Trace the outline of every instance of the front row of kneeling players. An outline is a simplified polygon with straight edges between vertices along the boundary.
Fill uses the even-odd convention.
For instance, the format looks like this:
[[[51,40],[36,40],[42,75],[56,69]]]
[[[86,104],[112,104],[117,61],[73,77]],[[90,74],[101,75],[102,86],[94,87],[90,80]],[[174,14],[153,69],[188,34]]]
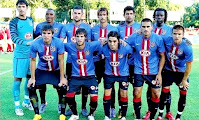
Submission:
[[[166,96],[169,90],[169,86],[174,82],[179,86],[180,82],[182,84],[182,88],[180,88],[180,97],[178,107],[178,111],[176,119],[180,119],[180,115],[181,115],[185,106],[187,90],[189,86],[188,81],[188,77],[191,70],[191,63],[193,59],[192,47],[188,41],[183,38],[184,32],[184,28],[179,25],[174,26],[172,37],[163,37],[163,39],[158,35],[152,32],[152,21],[146,18],[142,20],[140,30],[141,28],[141,33],[136,33],[130,36],[126,41],[129,44],[120,44],[120,36],[118,32],[112,31],[108,34],[108,39],[103,41],[86,42],[86,30],[82,28],[78,29],[75,34],[76,43],[68,43],[64,44],[60,39],[53,37],[53,27],[50,25],[44,25],[42,29],[42,37],[34,42],[31,46],[31,78],[28,84],[30,94],[30,98],[35,112],[34,120],[40,120],[41,116],[38,109],[38,100],[36,92],[36,89],[42,89],[41,85],[46,84],[52,84],[59,92],[59,94],[62,99],[60,120],[65,120],[65,102],[68,101],[69,106],[73,113],[69,119],[70,120],[75,120],[80,118],[77,112],[75,98],[75,93],[80,91],[81,86],[87,87],[89,89],[90,97],[90,112],[88,118],[90,120],[94,120],[94,114],[97,107],[98,95],[98,84],[95,75],[95,70],[93,57],[93,53],[97,51],[105,56],[105,60],[104,95],[103,102],[105,114],[105,120],[110,120],[111,88],[117,80],[119,83],[121,108],[122,110],[122,116],[121,120],[125,120],[128,104],[128,99],[127,94],[129,70],[127,60],[129,54],[134,54],[135,57],[134,62],[135,66],[134,70],[135,75],[133,84],[134,88],[134,94],[133,102],[136,119],[140,119],[141,99],[142,88],[144,81],[151,87],[152,96],[151,112],[150,119],[154,119],[160,101],[160,113],[157,119],[161,120],[162,118],[161,114],[164,108],[164,101],[166,100]],[[63,62],[64,51],[71,55],[72,63],[72,74],[71,79],[68,83],[68,90],[66,94],[67,81],[64,77],[64,60]],[[162,77],[161,73],[165,62],[165,51],[166,53],[166,60],[165,71],[163,74],[163,88],[161,98],[159,94],[160,86],[162,82]],[[35,71],[35,64],[36,53],[39,57],[39,62]],[[156,84],[151,83],[155,80]],[[180,77],[175,78],[177,74]]]

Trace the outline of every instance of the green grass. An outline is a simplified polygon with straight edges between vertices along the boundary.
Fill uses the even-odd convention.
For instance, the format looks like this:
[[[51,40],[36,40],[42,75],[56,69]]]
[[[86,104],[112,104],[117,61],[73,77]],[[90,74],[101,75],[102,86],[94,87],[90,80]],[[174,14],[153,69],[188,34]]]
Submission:
[[[25,115],[21,117],[15,115],[14,110],[14,104],[12,94],[12,87],[13,79],[12,72],[8,72],[8,73],[1,75],[0,76],[0,80],[1,84],[0,89],[1,98],[0,99],[1,102],[0,107],[1,111],[0,112],[0,119],[3,120],[30,120],[34,117],[34,112],[23,108]],[[195,120],[199,119],[199,74],[198,70],[199,66],[199,49],[195,47],[194,52],[194,59],[192,70],[190,77],[190,86],[187,97],[187,103],[184,111],[182,116],[182,120]],[[56,91],[51,85],[48,85],[47,88],[46,99],[48,103],[45,113],[42,114],[43,120],[58,120],[59,116],[58,112],[57,114],[57,109],[58,99]],[[12,69],[12,54],[1,54],[0,57],[0,73],[7,71]],[[103,103],[103,85],[102,82],[99,86],[98,108],[97,109],[95,118],[97,119],[95,120],[103,120],[104,116]],[[173,85],[171,88],[172,100],[171,111],[175,116],[177,111],[177,106],[179,95],[179,91],[176,85]],[[131,120],[134,119],[133,114],[132,116],[133,109],[132,98],[133,100],[132,93],[132,86],[131,84],[128,90],[129,102],[127,116],[127,120]],[[144,85],[144,87],[142,95],[142,104],[141,115],[142,117],[145,113],[147,109],[146,98],[145,96],[146,90],[147,85]],[[80,95],[77,95],[76,100],[78,108],[79,113],[80,113],[81,103],[81,99]],[[20,98],[21,96],[21,101],[22,103],[24,93],[23,86],[24,86],[24,82],[22,82],[21,87],[21,91]],[[87,118],[80,115],[80,120],[87,120]],[[118,109],[118,105],[116,100],[116,112]],[[89,108],[89,100],[88,98],[87,109]],[[116,89],[118,88],[118,84],[116,84]],[[116,118],[112,120],[119,120]],[[24,78],[23,81],[25,80]],[[69,118],[68,116],[67,119]]]

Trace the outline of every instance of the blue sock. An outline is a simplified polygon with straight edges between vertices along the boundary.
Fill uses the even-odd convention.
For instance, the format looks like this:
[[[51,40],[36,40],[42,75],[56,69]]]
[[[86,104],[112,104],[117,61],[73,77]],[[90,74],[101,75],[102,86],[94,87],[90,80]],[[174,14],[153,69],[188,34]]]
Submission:
[[[24,92],[25,90],[24,94],[25,92],[24,99],[24,103],[30,103],[29,97],[29,93],[27,85],[28,84],[28,80],[31,78],[26,78],[26,80],[24,84]]]
[[[19,103],[20,99],[20,87],[21,81],[15,81],[14,79],[13,85],[13,89],[12,89],[14,101],[15,103],[15,107],[17,107],[15,108],[20,107],[20,101]]]

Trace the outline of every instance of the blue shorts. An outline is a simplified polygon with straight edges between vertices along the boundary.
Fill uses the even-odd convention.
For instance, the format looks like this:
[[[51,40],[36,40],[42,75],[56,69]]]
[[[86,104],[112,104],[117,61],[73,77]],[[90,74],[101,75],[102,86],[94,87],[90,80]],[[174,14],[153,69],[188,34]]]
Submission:
[[[28,76],[26,75],[31,75],[30,70],[30,59],[28,58],[15,58],[14,56],[13,61],[13,76],[17,78],[23,78]]]
[[[98,94],[98,84],[95,76],[93,74],[92,76],[76,77],[72,76],[71,79],[68,84],[68,89],[67,93],[80,92],[82,86],[88,88],[90,94]]]
[[[35,85],[36,85],[51,84],[55,86],[59,86],[58,85],[60,81],[60,71],[59,70],[55,71],[46,71],[38,69],[36,69],[35,72],[35,77],[36,81]]]
[[[163,74],[163,78],[162,85],[164,87],[169,86],[173,84],[174,81],[178,87],[180,83],[181,83],[184,76],[184,73],[182,72],[174,72],[167,70],[165,70]],[[189,78],[188,77],[187,82],[189,82]]]
[[[150,87],[155,88],[160,88],[160,86],[158,85],[153,85],[152,82],[154,79],[155,81],[156,75],[147,75],[135,74],[134,77],[134,81],[133,86],[135,87],[139,87],[143,86],[144,82],[146,82]]]
[[[128,88],[129,83],[128,82],[129,77],[127,76],[119,76],[105,75],[104,84],[104,89],[109,89],[113,87],[115,82],[115,81],[119,82],[119,88],[121,88],[123,90],[127,90]]]

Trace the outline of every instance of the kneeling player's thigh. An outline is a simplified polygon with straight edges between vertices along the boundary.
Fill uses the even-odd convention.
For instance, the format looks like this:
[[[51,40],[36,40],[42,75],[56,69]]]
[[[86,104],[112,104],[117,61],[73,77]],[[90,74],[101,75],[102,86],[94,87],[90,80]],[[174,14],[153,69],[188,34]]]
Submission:
[[[144,80],[143,75],[137,74],[134,75],[134,80],[133,87],[139,87],[143,86],[144,82]]]
[[[29,59],[14,58],[13,61],[13,76],[17,78],[23,78],[27,76],[28,75],[30,75],[30,59],[28,58]]]
[[[104,89],[109,89],[113,87],[115,81],[114,77],[106,75],[105,74],[104,83]]]

